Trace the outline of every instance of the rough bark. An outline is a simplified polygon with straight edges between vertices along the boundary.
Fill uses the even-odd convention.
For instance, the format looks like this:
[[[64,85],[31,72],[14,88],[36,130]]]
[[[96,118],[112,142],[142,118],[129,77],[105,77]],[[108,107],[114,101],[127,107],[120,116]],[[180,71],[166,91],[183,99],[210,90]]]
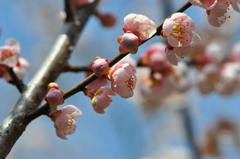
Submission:
[[[32,79],[27,85],[18,101],[14,107],[4,121],[0,127],[0,159],[4,159],[8,155],[15,143],[22,134],[28,125],[31,121],[27,120],[26,115],[30,112],[34,110],[38,107],[45,95],[48,83],[55,81],[61,72],[63,68],[66,64],[78,38],[87,20],[92,13],[98,1],[95,2],[87,6],[80,8],[75,12],[77,16],[74,21],[68,21],[64,24],[60,34],[51,50],[40,68]]]

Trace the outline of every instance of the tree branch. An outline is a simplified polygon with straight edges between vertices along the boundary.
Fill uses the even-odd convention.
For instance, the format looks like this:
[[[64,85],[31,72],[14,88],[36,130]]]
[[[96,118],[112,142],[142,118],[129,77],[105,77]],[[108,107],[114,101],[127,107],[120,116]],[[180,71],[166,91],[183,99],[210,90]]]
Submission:
[[[13,68],[6,68],[6,70],[7,70],[9,74],[12,79],[9,83],[10,83],[16,86],[20,93],[22,93],[25,87],[25,85],[24,85],[22,80],[19,80],[14,71],[13,72]]]
[[[84,66],[86,67],[80,66],[75,66],[67,64],[68,65],[65,65],[64,69],[63,67],[63,72],[76,72],[74,73],[81,72],[92,72],[92,70],[88,67]]]
[[[76,12],[79,18],[72,21],[66,22],[63,26],[61,33],[55,43],[52,49],[49,53],[44,62],[36,74],[28,84],[26,87],[17,103],[11,111],[0,127],[0,159],[6,158],[6,157],[12,148],[15,143],[22,134],[26,127],[30,122],[26,117],[26,114],[33,111],[38,107],[46,93],[47,86],[50,82],[55,81],[61,72],[69,57],[74,47],[79,35],[83,28],[88,18],[92,13],[98,1],[98,0],[89,5],[80,8]]]
[[[65,23],[66,22],[73,21],[74,19],[74,17],[71,7],[69,0],[64,0],[64,8],[66,15]]]
[[[73,87],[64,94],[64,99],[66,99],[79,92],[84,90],[85,87],[93,81],[98,78],[94,73],[93,73],[81,82],[75,86]],[[37,109],[30,113],[29,114],[27,117],[29,121],[33,120],[43,114],[50,109],[48,104],[44,104],[43,106]],[[122,54],[120,53],[112,59],[109,63],[110,68],[111,67],[122,59],[130,53]],[[187,2],[187,3],[183,5],[180,9],[179,9],[174,13],[178,12],[182,12],[184,11],[191,6],[191,3]],[[159,31],[160,30],[161,32],[162,28],[163,22],[158,26],[157,30]],[[158,33],[156,33],[150,38],[142,43],[141,45],[145,42],[147,41],[156,35],[158,35]]]

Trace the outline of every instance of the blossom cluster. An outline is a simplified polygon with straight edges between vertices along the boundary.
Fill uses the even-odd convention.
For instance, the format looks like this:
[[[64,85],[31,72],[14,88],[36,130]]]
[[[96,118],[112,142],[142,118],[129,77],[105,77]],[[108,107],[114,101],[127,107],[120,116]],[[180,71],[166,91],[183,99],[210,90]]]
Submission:
[[[140,60],[137,66],[146,66],[150,68],[140,67],[138,70],[139,75],[138,76],[139,81],[137,87],[140,97],[137,99],[144,105],[158,105],[174,94],[175,91],[181,94],[187,92],[190,88],[195,87],[198,89],[201,94],[208,94],[214,92],[216,92],[224,96],[230,96],[235,92],[239,90],[240,86],[240,43],[235,44],[227,57],[224,57],[223,48],[219,43],[213,41],[205,45],[199,45],[192,50],[191,55],[186,63],[182,62],[179,63],[178,68],[170,64],[165,54],[165,49],[166,45],[162,43],[156,43],[148,47],[145,53],[141,55]],[[189,73],[188,66],[194,66],[196,69],[196,71]]]
[[[101,77],[96,80],[88,85],[86,89],[84,90],[84,94],[90,98],[92,103],[93,108],[96,112],[101,114],[105,112],[104,109],[108,107],[112,101],[112,96],[116,95],[117,94],[124,98],[128,98],[133,96],[133,89],[135,88],[136,82],[136,77],[135,73],[136,73],[135,67],[128,63],[119,63],[115,65],[111,68],[108,65],[108,61],[107,59],[103,59],[99,57],[96,57],[94,61],[89,65],[91,70],[95,73],[95,75]],[[106,85],[108,80],[111,81],[111,88],[108,88],[103,85]]]
[[[143,103],[151,103],[156,106],[173,93],[174,89],[181,93],[186,92],[191,86],[190,82],[186,76],[186,72],[187,68],[185,63],[181,62],[178,67],[171,64],[167,59],[165,52],[166,45],[163,43],[156,43],[149,46],[145,53],[140,56],[139,66],[146,66],[150,68],[140,68],[138,69],[140,81],[138,86],[141,98]],[[143,75],[140,74],[145,74]]]
[[[162,36],[163,36],[167,39],[168,43],[167,47],[166,48],[166,52],[167,58],[171,64],[176,65],[177,65],[180,60],[185,57],[188,56],[191,51],[191,48],[195,45],[193,44],[198,43],[201,39],[197,33],[193,32],[193,31],[195,27],[194,21],[189,16],[184,13],[176,13],[171,16],[171,17],[166,19],[164,22],[163,26],[163,30],[161,32]]]
[[[151,37],[156,33],[156,24],[151,20],[147,17],[143,15],[131,13],[124,18],[124,25],[123,27],[124,35],[118,37],[117,40],[120,45],[119,48],[120,53],[126,53],[128,52],[134,54],[138,51],[138,46],[144,41],[145,41]]]
[[[64,94],[62,90],[59,90],[59,87],[57,83],[49,83],[48,87],[48,91],[44,99],[49,104],[50,110],[48,111],[48,115],[53,122],[54,122],[54,126],[56,130],[56,135],[60,138],[66,140],[66,135],[70,135],[74,133],[76,129],[76,118],[80,117],[82,115],[82,111],[76,107],[72,105],[68,105],[59,110],[57,110],[58,105],[60,105],[64,103],[64,99],[63,96]]]

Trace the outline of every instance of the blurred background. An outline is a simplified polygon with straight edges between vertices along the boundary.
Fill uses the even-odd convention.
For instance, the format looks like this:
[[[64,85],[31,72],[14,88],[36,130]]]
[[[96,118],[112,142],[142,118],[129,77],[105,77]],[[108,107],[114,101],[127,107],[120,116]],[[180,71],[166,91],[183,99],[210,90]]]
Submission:
[[[55,135],[55,129],[49,118],[45,116],[41,116],[30,124],[22,136],[17,142],[6,159],[58,158],[63,159],[67,158],[76,159],[189,159],[197,159],[199,154],[205,159],[240,159],[240,136],[239,125],[240,121],[239,92],[226,97],[214,92],[203,96],[195,87],[184,93],[173,94],[165,101],[153,107],[139,102],[138,91],[132,99],[123,99],[119,96],[114,96],[111,104],[105,114],[101,115],[94,112],[89,98],[85,96],[81,92],[71,97],[65,101],[64,105],[71,104],[76,106],[83,111],[83,116],[77,120],[77,129],[75,134],[68,136],[68,140],[62,140]],[[63,8],[63,0],[23,0],[19,1],[13,0],[1,0],[0,11],[0,26],[2,30],[0,38],[0,45],[3,46],[6,39],[11,38],[17,39],[21,45],[21,55],[31,63],[31,68],[27,73],[23,83],[28,83],[36,72],[50,50],[56,39],[63,23],[58,14]],[[97,8],[102,12],[114,14],[118,22],[111,28],[104,28],[95,16],[91,16],[82,33],[69,63],[74,65],[87,66],[97,56],[109,59],[113,58],[118,52],[118,45],[116,38],[122,34],[123,18],[130,13],[134,13],[146,15],[158,25],[170,14],[184,4],[187,0],[183,1],[173,0],[169,1],[161,0],[102,0]],[[196,26],[195,31],[201,36],[215,32],[223,38],[222,44],[224,54],[228,54],[232,46],[240,40],[239,15],[234,13],[221,28],[217,29],[208,24],[205,10],[198,7],[191,7],[185,12],[195,20]],[[0,121],[2,122],[15,104],[20,95],[15,87],[0,79],[0,102]],[[62,73],[56,81],[64,92],[85,78],[85,73]],[[163,41],[163,37],[154,37],[139,48],[138,54],[131,56],[137,60],[142,53],[146,52],[148,45]]]

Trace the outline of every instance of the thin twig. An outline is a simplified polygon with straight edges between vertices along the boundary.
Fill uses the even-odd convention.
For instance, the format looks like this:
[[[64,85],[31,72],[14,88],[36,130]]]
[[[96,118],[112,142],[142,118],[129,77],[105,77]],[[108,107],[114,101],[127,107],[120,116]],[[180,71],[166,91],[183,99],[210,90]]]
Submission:
[[[200,159],[201,157],[200,153],[195,140],[194,135],[193,127],[191,121],[194,121],[191,119],[189,107],[187,107],[182,109],[181,108],[180,112],[182,116],[183,122],[186,132],[187,137],[190,145],[193,151],[193,158],[196,159]]]
[[[83,72],[92,72],[92,71],[89,67],[83,66],[75,66],[68,64],[63,68],[63,72],[76,72],[74,73]]]
[[[69,0],[64,0],[64,8],[66,15],[66,17],[65,22],[69,22],[74,20],[74,17],[71,7]]]
[[[84,90],[85,87],[93,81],[98,78],[94,73],[93,73],[81,82],[75,86],[73,87],[64,94],[64,99],[66,99],[79,92]],[[49,108],[48,104],[44,104],[44,105],[35,110],[28,114],[27,118],[31,121],[32,120],[33,120],[46,112]],[[122,59],[130,53],[122,54],[120,53],[112,59],[109,63],[110,68],[111,67]],[[189,8],[191,5],[191,3],[187,2],[179,9],[175,12],[182,12]],[[157,28],[158,31],[161,31],[162,29],[163,21]],[[158,35],[158,33],[156,33],[150,38],[148,40],[152,38],[154,36]],[[145,41],[142,43],[143,44]]]
[[[8,83],[10,83],[16,86],[20,93],[22,93],[24,88],[25,88],[25,85],[24,85],[22,80],[19,79],[13,70],[13,68],[6,68],[6,69],[8,72],[12,80]]]

